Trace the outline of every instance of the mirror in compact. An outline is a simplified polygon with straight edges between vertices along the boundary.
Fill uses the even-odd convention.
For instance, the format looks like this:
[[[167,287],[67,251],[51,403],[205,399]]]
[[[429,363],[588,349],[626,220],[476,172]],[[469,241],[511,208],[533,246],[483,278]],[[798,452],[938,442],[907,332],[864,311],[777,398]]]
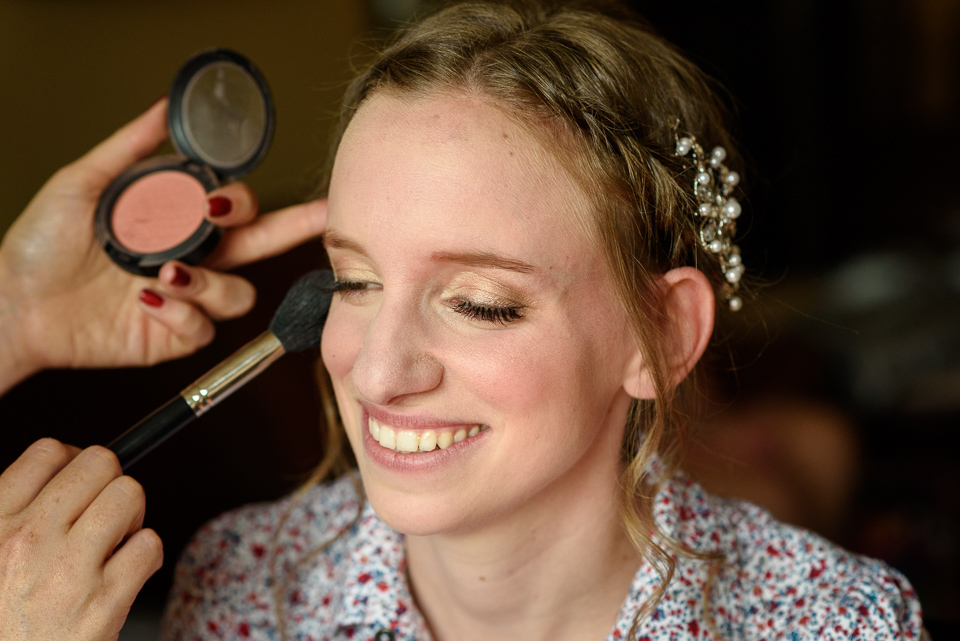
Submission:
[[[244,56],[226,49],[215,49],[195,55],[180,68],[169,91],[168,126],[172,143],[178,154],[151,158],[135,165],[116,178],[101,195],[95,219],[96,235],[110,258],[123,269],[139,275],[155,276],[166,261],[175,260],[196,264],[212,251],[219,240],[219,229],[205,218],[206,194],[251,172],[265,156],[273,137],[275,116],[271,92],[261,72]]]

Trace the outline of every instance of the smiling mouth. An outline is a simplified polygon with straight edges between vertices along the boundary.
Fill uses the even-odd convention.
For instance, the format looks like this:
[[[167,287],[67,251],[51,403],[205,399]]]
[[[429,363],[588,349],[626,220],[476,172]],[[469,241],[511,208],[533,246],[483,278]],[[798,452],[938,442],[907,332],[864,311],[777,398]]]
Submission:
[[[401,453],[428,452],[437,449],[444,449],[474,436],[487,429],[487,425],[477,424],[470,427],[463,426],[455,428],[417,431],[398,429],[382,424],[372,417],[368,417],[368,430],[372,437],[383,447]]]

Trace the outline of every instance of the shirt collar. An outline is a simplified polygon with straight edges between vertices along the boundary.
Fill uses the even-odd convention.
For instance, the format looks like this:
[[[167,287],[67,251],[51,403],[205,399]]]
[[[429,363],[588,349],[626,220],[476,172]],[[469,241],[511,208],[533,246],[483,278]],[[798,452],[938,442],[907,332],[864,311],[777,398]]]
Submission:
[[[418,639],[429,638],[424,618],[415,608],[406,575],[406,559],[403,535],[390,528],[377,516],[368,502],[364,507],[353,534],[349,539],[355,546],[347,558],[343,596],[334,619],[341,628],[354,626],[407,632],[403,636]],[[654,501],[654,518],[661,532],[699,552],[714,551],[720,541],[703,534],[717,531],[717,523],[707,496],[697,484],[680,472],[662,483]],[[650,564],[644,564],[633,580],[627,599],[623,604],[615,627],[622,633],[628,630],[638,607],[650,597],[660,580]],[[662,474],[663,470],[659,460],[654,460],[654,473]]]
[[[406,560],[403,536],[390,528],[376,515],[368,502],[364,507],[352,540],[356,544],[346,563],[345,581],[343,595],[335,619],[340,626],[368,626],[375,629],[410,630],[417,626],[417,619],[423,618],[415,615],[410,589],[406,577]]]

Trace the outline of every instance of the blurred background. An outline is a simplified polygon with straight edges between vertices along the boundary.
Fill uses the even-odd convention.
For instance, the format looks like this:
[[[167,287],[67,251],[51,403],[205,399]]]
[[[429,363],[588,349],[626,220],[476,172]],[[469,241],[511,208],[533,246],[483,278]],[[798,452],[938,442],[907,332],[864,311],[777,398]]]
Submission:
[[[905,573],[917,588],[934,638],[944,638],[960,618],[960,471],[952,437],[960,423],[960,0],[634,0],[633,4],[660,31],[727,87],[746,155],[747,212],[740,225],[748,272],[763,281],[744,311],[718,330],[724,340],[706,364],[708,409],[686,461],[690,472],[716,493],[752,499],[786,521],[814,529],[855,551],[884,559]],[[273,88],[278,118],[275,142],[263,165],[248,178],[266,211],[309,198],[324,163],[337,105],[356,59],[420,7],[417,0],[280,0],[270,3],[247,1],[0,0],[0,231],[5,231],[47,177],[163,96],[179,65],[195,52],[215,46],[234,48],[256,61]],[[120,640],[152,639],[176,558],[194,529],[224,509],[281,496],[304,477],[321,456],[320,414],[311,354],[286,356],[241,393],[156,450],[133,469],[148,495],[147,523],[165,539],[166,567],[149,581]],[[322,248],[315,242],[289,254],[239,271],[258,286],[260,302],[248,318],[220,324],[216,342],[189,359],[140,370],[41,373],[0,398],[0,465],[6,467],[34,439],[48,435],[79,445],[107,442],[264,329],[290,283],[322,262]]]

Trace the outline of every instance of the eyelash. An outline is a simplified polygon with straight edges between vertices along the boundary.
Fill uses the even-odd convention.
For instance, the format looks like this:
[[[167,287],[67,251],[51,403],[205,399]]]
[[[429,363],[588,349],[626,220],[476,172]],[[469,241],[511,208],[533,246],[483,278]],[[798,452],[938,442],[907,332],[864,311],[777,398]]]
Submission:
[[[451,309],[471,319],[506,325],[521,319],[524,317],[524,308],[520,306],[489,306],[476,304],[465,300],[459,300],[456,304],[451,305]]]
[[[336,280],[330,289],[331,293],[338,293],[344,296],[348,294],[365,290],[369,284],[361,281]]]
[[[458,299],[449,307],[454,311],[470,319],[505,325],[524,318],[524,306],[492,306],[476,304],[467,300]],[[334,282],[331,291],[344,296],[363,292],[370,284],[360,281],[339,280]]]

